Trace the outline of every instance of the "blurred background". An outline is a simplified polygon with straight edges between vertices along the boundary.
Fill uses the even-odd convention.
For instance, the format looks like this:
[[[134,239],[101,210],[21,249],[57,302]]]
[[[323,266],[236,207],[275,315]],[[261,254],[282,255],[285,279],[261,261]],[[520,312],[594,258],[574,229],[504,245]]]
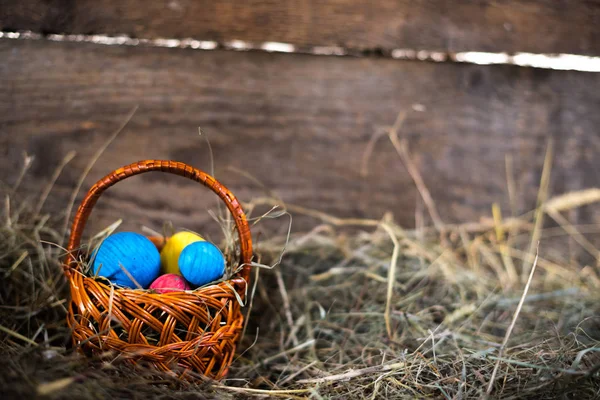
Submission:
[[[77,152],[60,175],[45,205],[51,210],[62,211],[76,183],[92,159],[120,127],[125,126],[93,165],[81,188],[85,189],[111,170],[143,158],[173,159],[210,171],[211,164],[205,136],[213,147],[215,175],[244,202],[260,197],[279,197],[286,203],[337,216],[380,219],[389,210],[402,226],[415,227],[415,211],[424,207],[405,160],[386,134],[400,115],[399,142],[428,189],[444,224],[491,218],[491,203],[498,202],[504,215],[518,215],[534,208],[548,139],[555,140],[550,193],[560,193],[596,186],[599,178],[595,155],[600,147],[599,78],[597,73],[510,65],[514,53],[598,55],[600,48],[597,25],[600,9],[593,2],[511,1],[448,2],[444,1],[246,1],[48,1],[0,1],[0,84],[1,180],[13,184],[24,164],[24,153],[34,157],[25,185],[36,189],[48,182],[69,152]],[[106,193],[93,216],[92,229],[99,229],[122,217],[126,226],[161,226],[165,220],[197,230],[209,219],[205,204],[216,205],[212,196],[183,179],[152,174],[132,179]],[[585,207],[568,215],[572,223],[596,223],[598,218]],[[317,223],[313,217],[296,212],[293,230],[308,230]],[[500,58],[507,65],[479,65],[469,62],[469,54],[484,63]],[[424,212],[424,225],[432,225],[428,212]]]

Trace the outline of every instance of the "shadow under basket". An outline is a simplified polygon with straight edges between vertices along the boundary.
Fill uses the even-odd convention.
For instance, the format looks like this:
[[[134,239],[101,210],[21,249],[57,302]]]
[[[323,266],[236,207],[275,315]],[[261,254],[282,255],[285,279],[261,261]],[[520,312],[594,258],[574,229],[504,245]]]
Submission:
[[[147,363],[159,370],[172,373],[181,378],[191,378],[190,371],[218,380],[226,375],[235,353],[236,345],[243,329],[243,316],[240,303],[244,301],[250,273],[250,264],[252,256],[252,244],[249,226],[240,204],[232,193],[212,177],[201,171],[180,162],[156,160],[145,160],[117,169],[97,182],[88,192],[78,209],[74,219],[63,268],[70,284],[71,298],[67,319],[72,332],[73,344],[87,354],[112,352],[129,361]],[[233,216],[239,237],[240,264],[229,270],[238,271],[228,280],[191,291],[160,294],[149,291],[119,288],[84,275],[79,261],[81,237],[86,222],[100,195],[108,188],[123,179],[149,171],[161,171],[186,177],[202,184],[212,190],[222,199]],[[160,248],[162,239],[150,238]]]

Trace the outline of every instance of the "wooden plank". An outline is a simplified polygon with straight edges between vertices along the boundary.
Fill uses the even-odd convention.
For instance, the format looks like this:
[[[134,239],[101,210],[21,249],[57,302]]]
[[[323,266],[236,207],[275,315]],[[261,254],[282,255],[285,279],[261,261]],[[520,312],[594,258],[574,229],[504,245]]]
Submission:
[[[549,0],[455,1],[429,0],[418,1],[408,0],[343,0],[327,1],[307,0],[295,1],[249,0],[242,2],[231,0],[211,1],[193,0],[152,1],[138,0],[82,0],[74,1],[52,0],[24,0],[20,1],[0,0],[0,28],[6,30],[31,30],[37,32],[93,34],[124,34],[136,37],[192,38],[222,42],[236,39],[254,42],[277,41],[306,47],[315,46],[338,46],[370,50],[402,48],[433,50],[453,52],[468,51],[600,54],[600,2],[596,0],[575,2]]]
[[[547,137],[554,136],[556,144],[553,191],[561,192],[599,185],[600,167],[595,159],[599,149],[600,74],[539,70],[505,66],[484,66],[397,61],[385,59],[332,58],[297,55],[116,47],[88,44],[0,40],[0,150],[0,179],[14,183],[24,150],[37,157],[23,185],[39,192],[67,151],[78,150],[78,155],[58,181],[48,202],[48,209],[63,210],[74,184],[98,148],[120,124],[134,105],[140,108],[119,138],[108,149],[88,176],[85,188],[112,169],[143,158],[174,159],[208,170],[209,164],[206,146],[197,135],[198,126],[210,137],[216,160],[216,175],[245,202],[264,194],[261,188],[228,167],[233,167],[253,175],[286,201],[339,216],[379,218],[390,210],[403,225],[413,226],[417,191],[394,149],[385,137],[376,144],[369,165],[369,176],[361,176],[361,160],[372,135],[392,124],[401,109],[410,112],[401,133],[408,140],[410,151],[446,222],[468,221],[490,214],[490,203],[499,201],[508,215],[504,157],[511,156],[514,162],[518,212],[526,212],[534,206]],[[95,213],[96,229],[119,218],[158,227],[166,220],[195,229],[210,219],[205,208],[214,206],[214,198],[182,179],[156,175],[132,178],[110,190]],[[316,224],[314,219],[296,217],[295,229],[306,229]],[[580,221],[593,222],[594,216],[583,212]]]

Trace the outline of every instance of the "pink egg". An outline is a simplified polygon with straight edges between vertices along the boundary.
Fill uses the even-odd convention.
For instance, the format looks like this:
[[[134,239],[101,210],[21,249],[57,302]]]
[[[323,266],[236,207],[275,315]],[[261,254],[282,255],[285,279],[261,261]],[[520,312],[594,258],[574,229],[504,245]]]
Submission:
[[[163,294],[165,293],[189,290],[190,288],[186,281],[182,276],[175,274],[165,274],[160,276],[155,280],[152,283],[149,288],[154,290],[159,293]]]

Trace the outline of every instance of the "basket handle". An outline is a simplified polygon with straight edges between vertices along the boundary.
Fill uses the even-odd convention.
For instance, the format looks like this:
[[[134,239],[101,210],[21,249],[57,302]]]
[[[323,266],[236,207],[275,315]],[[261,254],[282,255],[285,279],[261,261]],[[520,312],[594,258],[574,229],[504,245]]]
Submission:
[[[94,206],[103,192],[116,183],[129,177],[151,171],[158,171],[170,173],[186,177],[202,184],[210,189],[222,199],[233,216],[239,236],[240,250],[241,254],[240,263],[243,267],[237,276],[232,279],[236,283],[245,286],[250,276],[250,266],[252,255],[252,243],[250,229],[244,212],[238,201],[230,191],[213,177],[195,168],[180,162],[164,160],[143,160],[117,169],[98,181],[95,185],[91,187],[78,209],[73,222],[67,249],[67,255],[64,262],[65,275],[69,276],[73,271],[78,271],[80,267],[76,260],[75,252],[79,249],[84,228]]]

